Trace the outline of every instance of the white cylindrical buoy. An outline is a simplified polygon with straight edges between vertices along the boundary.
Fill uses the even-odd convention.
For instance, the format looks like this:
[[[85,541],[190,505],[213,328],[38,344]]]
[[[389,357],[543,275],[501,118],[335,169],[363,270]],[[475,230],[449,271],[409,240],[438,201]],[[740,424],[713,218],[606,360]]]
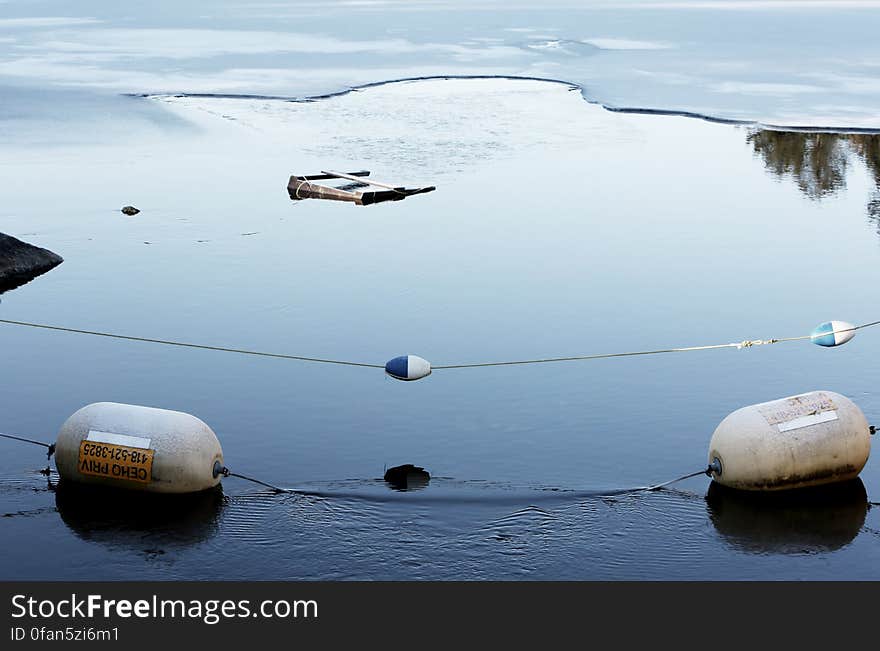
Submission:
[[[223,468],[223,452],[215,434],[200,418],[181,412],[124,404],[104,402],[87,405],[68,418],[59,431],[55,451],[57,470],[64,480],[160,493],[192,493],[217,486],[221,478],[215,471],[215,462]]]
[[[832,347],[842,345],[851,340],[856,335],[856,330],[854,325],[844,321],[835,320],[822,323],[813,330],[810,336],[812,342],[818,345],[826,347]]]
[[[856,478],[867,461],[870,451],[870,426],[860,409],[846,397],[829,391],[816,391],[745,407],[730,414],[719,424],[710,441],[708,459],[713,479],[724,486],[747,490],[782,490],[830,483]]]
[[[388,375],[398,380],[409,381],[421,379],[431,374],[431,364],[426,360],[420,357],[413,355],[407,355],[394,358],[388,361],[385,366],[385,370]]]

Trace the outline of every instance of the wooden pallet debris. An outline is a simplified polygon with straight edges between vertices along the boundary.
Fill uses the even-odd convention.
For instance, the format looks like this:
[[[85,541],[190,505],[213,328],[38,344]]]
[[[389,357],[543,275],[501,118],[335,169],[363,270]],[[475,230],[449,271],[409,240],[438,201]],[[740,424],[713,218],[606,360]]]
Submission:
[[[382,183],[364,178],[369,176],[369,171],[363,170],[347,173],[328,171],[323,171],[319,174],[309,175],[292,175],[287,186],[289,195],[292,200],[310,199],[320,199],[351,202],[357,205],[368,205],[388,201],[397,201],[413,195],[435,191],[435,186],[409,188]],[[374,186],[383,189],[360,191],[332,187],[313,182],[325,180],[343,179],[367,186]]]

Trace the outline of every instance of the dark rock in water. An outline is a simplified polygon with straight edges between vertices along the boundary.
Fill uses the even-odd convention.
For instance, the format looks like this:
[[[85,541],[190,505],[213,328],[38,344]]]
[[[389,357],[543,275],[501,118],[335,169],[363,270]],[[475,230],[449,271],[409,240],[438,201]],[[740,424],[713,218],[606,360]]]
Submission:
[[[13,237],[0,233],[0,293],[13,289],[28,282],[63,262],[62,258],[49,250],[37,247],[21,241]]]
[[[387,469],[384,476],[384,480],[393,488],[401,491],[422,489],[430,482],[430,475],[424,468],[415,466],[411,464],[405,464],[403,465],[394,467]]]
[[[122,208],[121,212],[129,216],[133,216],[139,213],[141,211],[133,206],[128,205]]]

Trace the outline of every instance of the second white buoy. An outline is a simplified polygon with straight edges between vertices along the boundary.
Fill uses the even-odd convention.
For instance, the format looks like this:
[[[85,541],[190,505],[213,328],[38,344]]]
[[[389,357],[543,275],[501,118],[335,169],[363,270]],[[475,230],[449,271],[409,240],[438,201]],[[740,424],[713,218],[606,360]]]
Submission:
[[[744,407],[733,412],[720,423],[710,440],[708,460],[713,480],[727,487],[747,490],[770,491],[804,487],[848,480],[857,477],[867,461],[870,451],[871,429],[862,411],[847,397],[828,391],[814,391],[803,394]]]

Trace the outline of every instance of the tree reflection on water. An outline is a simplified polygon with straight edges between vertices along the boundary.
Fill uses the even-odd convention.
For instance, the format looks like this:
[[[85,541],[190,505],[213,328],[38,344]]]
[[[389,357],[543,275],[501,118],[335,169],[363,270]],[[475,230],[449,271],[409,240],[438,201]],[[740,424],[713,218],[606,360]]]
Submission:
[[[795,182],[803,193],[811,199],[818,200],[831,195],[846,187],[846,175],[853,158],[860,160],[873,178],[875,189],[868,199],[866,210],[871,220],[876,220],[880,230],[880,134],[855,134],[765,130],[751,130],[747,136],[747,141],[762,159],[767,169],[780,178],[789,178]]]

